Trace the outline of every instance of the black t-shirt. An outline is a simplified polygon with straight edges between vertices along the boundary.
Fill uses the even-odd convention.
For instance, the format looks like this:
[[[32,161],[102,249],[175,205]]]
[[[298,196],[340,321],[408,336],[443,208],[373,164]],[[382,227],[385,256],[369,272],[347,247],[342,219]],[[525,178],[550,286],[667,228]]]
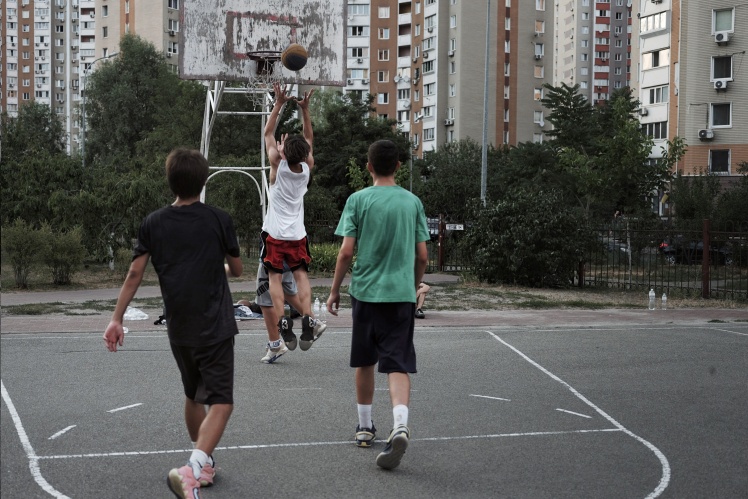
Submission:
[[[158,276],[163,299],[169,339],[174,344],[191,347],[208,345],[220,342],[238,334],[233,305],[224,265],[226,255],[239,257],[239,246],[231,216],[219,209],[198,202],[185,206],[169,206],[153,212],[145,218],[139,230],[138,241],[134,250],[135,257],[148,253]]]

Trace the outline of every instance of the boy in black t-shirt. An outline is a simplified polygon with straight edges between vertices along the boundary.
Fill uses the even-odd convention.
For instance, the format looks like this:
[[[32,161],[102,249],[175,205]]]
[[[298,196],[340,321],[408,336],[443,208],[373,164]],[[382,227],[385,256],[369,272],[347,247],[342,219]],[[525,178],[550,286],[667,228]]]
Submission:
[[[105,346],[114,353],[124,343],[123,316],[141,282],[150,257],[157,274],[164,302],[166,324],[172,352],[180,370],[185,396],[185,418],[187,429],[195,447],[187,465],[169,471],[167,485],[177,497],[197,499],[200,487],[212,485],[215,472],[215,464],[211,455],[220,440],[233,408],[234,356],[234,336],[238,334],[227,276],[240,277],[243,271],[238,242],[231,217],[223,211],[200,202],[200,194],[208,178],[208,163],[198,150],[176,149],[166,159],[166,174],[170,188],[177,198],[173,204],[148,214],[141,225],[129,272],[121,289],[113,316],[104,334]]]

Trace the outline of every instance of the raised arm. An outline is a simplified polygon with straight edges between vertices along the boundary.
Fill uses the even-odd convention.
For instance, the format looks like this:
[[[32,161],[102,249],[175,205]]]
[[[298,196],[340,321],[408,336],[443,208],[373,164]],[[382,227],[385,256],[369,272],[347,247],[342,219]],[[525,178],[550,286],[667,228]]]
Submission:
[[[286,89],[285,84],[282,88],[279,83],[274,83],[275,102],[271,112],[267,119],[264,131],[264,136],[265,144],[271,168],[270,183],[274,183],[275,178],[275,174],[282,158],[278,149],[278,145],[275,136],[279,116],[283,106],[289,99],[286,93]]]
[[[304,98],[300,100],[297,100],[297,105],[301,108],[303,129],[303,135],[310,148],[310,152],[306,163],[309,165],[310,169],[314,167],[313,150],[313,142],[314,138],[309,108],[309,102],[314,92],[314,88],[308,92],[304,92]]]

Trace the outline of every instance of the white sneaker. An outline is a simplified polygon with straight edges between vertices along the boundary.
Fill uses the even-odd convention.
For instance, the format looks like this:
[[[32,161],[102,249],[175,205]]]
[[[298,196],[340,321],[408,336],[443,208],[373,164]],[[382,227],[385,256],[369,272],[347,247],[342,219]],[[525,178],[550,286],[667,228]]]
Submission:
[[[270,348],[270,343],[268,343],[267,348],[266,354],[260,361],[264,363],[270,364],[276,361],[280,357],[288,351],[287,347],[282,340],[280,346],[276,348]]]

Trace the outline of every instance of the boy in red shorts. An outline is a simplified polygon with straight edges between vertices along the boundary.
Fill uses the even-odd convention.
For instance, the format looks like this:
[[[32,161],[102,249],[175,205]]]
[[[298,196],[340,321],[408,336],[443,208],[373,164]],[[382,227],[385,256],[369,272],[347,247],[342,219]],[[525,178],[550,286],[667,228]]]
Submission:
[[[308,265],[311,261],[307,236],[304,224],[304,210],[303,199],[308,187],[314,165],[313,148],[313,133],[309,109],[309,103],[314,90],[304,94],[304,99],[296,100],[302,114],[303,136],[297,135],[291,136],[283,135],[279,144],[274,137],[279,115],[284,104],[292,98],[286,94],[286,87],[274,83],[275,102],[264,131],[264,138],[270,164],[268,207],[262,230],[261,260],[268,273],[270,295],[276,317],[280,318],[278,324],[284,342],[290,347],[296,344],[296,336],[291,329],[291,324],[283,313],[284,297],[282,279],[284,261],[291,270],[298,287],[298,297],[302,306],[302,332],[299,344],[302,350],[308,350],[327,326],[313,318],[311,306],[311,286],[307,275]]]
[[[394,423],[385,447],[376,460],[377,465],[385,469],[393,469],[399,465],[409,443],[408,412],[410,389],[410,373],[416,373],[416,357],[413,340],[415,316],[416,290],[424,274],[428,259],[426,243],[430,238],[423,206],[419,198],[396,184],[395,173],[400,166],[398,149],[391,140],[379,140],[369,147],[367,168],[373,179],[373,185],[349,196],[335,234],[343,237],[327,305],[328,311],[336,316],[340,298],[340,288],[357,248],[357,254],[349,288],[352,305],[352,332],[350,366],[356,369],[355,380],[359,424],[356,429],[355,442],[359,447],[370,447],[377,433],[371,416],[375,385],[375,366],[379,364],[378,371],[387,374]]]
[[[166,161],[166,173],[170,189],[176,196],[175,202],[148,215],[140,227],[131,265],[119,295],[115,311],[103,336],[107,347],[113,353],[124,343],[123,316],[141,282],[150,257],[158,276],[163,298],[168,335],[173,355],[180,370],[185,396],[185,419],[188,432],[195,447],[187,465],[169,471],[167,484],[176,497],[198,499],[200,487],[212,485],[216,467],[211,454],[220,440],[233,408],[234,360],[234,336],[238,334],[227,276],[240,277],[243,269],[237,237],[231,217],[223,211],[200,202],[200,194],[208,178],[208,163],[198,150],[178,149],[171,152]]]

